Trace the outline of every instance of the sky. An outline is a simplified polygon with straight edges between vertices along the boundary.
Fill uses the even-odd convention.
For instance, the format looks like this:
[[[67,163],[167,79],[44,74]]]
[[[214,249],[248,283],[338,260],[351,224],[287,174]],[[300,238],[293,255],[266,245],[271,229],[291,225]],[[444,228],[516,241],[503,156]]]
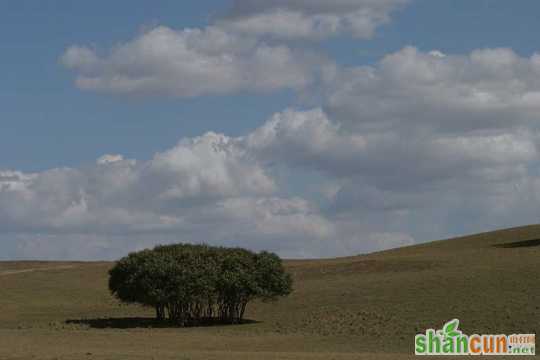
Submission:
[[[539,2],[532,0],[513,2],[498,0],[244,0],[72,2],[60,1],[0,1],[0,208],[0,259],[109,260],[155,244],[189,242],[269,250],[289,258],[335,257],[369,252],[470,233],[538,222],[540,180],[539,173],[540,47],[537,42]]]

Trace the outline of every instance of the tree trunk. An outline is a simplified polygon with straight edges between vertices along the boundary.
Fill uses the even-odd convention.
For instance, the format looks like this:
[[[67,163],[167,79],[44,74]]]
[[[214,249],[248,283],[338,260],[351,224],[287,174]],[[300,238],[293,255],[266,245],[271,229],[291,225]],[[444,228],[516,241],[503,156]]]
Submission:
[[[240,321],[242,321],[244,317],[245,312],[247,305],[247,301],[244,301],[241,306],[240,314],[239,318],[240,316]]]

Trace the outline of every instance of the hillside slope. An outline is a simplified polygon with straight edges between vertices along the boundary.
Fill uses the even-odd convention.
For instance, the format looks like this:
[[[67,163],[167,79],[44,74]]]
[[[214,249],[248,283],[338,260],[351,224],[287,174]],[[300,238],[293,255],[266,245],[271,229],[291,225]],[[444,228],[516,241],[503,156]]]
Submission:
[[[535,333],[540,323],[540,240],[540,226],[527,226],[425,244],[354,257],[325,260],[301,260],[287,261],[287,268],[295,278],[295,291],[290,297],[274,304],[255,304],[248,309],[248,316],[253,322],[238,326],[221,326],[185,329],[149,328],[152,311],[132,306],[120,306],[107,292],[107,271],[112,264],[104,262],[88,263],[5,262],[0,264],[0,352],[1,359],[37,357],[54,359],[89,358],[176,358],[182,353],[185,359],[230,358],[272,358],[297,359],[326,358],[358,358],[359,354],[367,354],[381,352],[411,354],[414,335],[428,327],[438,327],[448,320],[459,317],[463,331],[471,333]],[[326,352],[326,357],[319,357],[318,352]]]

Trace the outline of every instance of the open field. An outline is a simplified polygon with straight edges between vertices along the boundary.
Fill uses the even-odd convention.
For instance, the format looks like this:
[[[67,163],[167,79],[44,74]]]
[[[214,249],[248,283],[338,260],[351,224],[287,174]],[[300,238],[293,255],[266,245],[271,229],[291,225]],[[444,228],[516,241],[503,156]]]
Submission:
[[[6,262],[0,264],[0,359],[332,359],[390,359],[411,357],[414,335],[428,327],[439,327],[447,320],[459,317],[464,333],[538,333],[540,322],[540,226],[527,226],[354,257],[325,260],[287,261],[287,268],[295,278],[295,291],[290,297],[274,304],[253,304],[248,310],[249,323],[237,326],[218,326],[182,329],[153,327],[151,309],[119,305],[107,292],[107,271],[112,264],[104,262],[86,263]]]

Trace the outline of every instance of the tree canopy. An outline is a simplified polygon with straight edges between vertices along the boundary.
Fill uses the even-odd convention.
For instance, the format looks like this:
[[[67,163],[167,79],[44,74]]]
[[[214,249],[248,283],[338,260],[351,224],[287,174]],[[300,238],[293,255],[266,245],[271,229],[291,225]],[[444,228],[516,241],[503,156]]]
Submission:
[[[256,253],[240,248],[213,247],[206,245],[176,244],[174,245],[158,246],[151,250],[144,250],[132,253],[118,261],[109,272],[109,288],[113,295],[125,303],[134,303],[155,308],[157,319],[162,321],[167,319],[181,326],[195,325],[204,320],[215,319],[229,323],[237,323],[242,321],[248,303],[253,300],[273,301],[292,292],[292,280],[290,275],[285,272],[281,259],[275,254],[267,252]]]

